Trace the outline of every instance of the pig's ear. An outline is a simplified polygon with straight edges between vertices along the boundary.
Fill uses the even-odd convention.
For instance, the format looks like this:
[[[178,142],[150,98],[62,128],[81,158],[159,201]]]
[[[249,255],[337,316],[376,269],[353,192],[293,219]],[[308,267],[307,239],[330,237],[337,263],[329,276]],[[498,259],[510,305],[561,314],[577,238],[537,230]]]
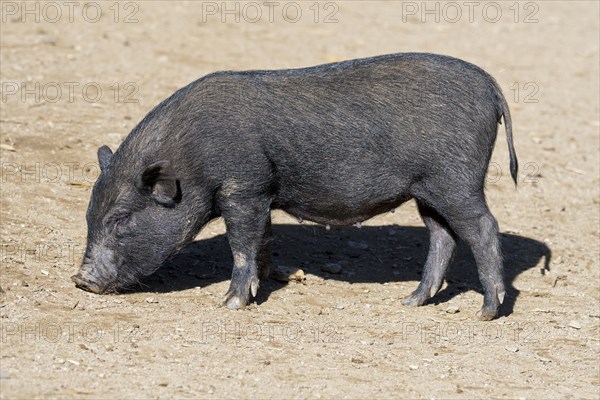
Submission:
[[[98,156],[98,159],[101,171],[104,171],[110,163],[111,159],[112,159],[113,153],[111,149],[106,145],[104,145],[99,148],[97,152]]]
[[[159,203],[166,206],[173,206],[180,196],[180,189],[171,164],[168,160],[163,160],[151,164],[145,168],[145,170],[138,175],[136,183],[141,192],[150,195]]]

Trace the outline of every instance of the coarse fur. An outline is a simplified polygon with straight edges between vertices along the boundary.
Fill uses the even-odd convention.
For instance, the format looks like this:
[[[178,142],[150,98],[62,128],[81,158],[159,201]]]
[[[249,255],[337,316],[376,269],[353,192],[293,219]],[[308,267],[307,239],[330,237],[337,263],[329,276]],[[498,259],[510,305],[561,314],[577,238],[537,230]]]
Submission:
[[[153,273],[171,254],[193,239],[208,221],[223,216],[234,258],[232,281],[224,302],[231,308],[244,307],[258,289],[259,279],[268,276],[270,209],[281,209],[297,217],[329,225],[347,225],[364,221],[414,198],[425,223],[431,233],[431,246],[420,287],[403,302],[408,305],[421,305],[439,290],[458,237],[466,241],[473,251],[484,291],[484,304],[479,318],[493,319],[505,293],[497,223],[487,207],[484,195],[484,181],[497,133],[498,124],[504,117],[513,181],[517,179],[518,166],[512,138],[512,124],[507,104],[495,80],[479,67],[451,57],[420,53],[406,53],[374,57],[299,69],[268,71],[218,72],[206,76],[181,89],[153,109],[128,136],[114,154],[106,146],[98,150],[102,173],[94,187],[88,211],[88,245],[81,271],[73,278],[79,286],[99,293],[135,283],[139,277]]]

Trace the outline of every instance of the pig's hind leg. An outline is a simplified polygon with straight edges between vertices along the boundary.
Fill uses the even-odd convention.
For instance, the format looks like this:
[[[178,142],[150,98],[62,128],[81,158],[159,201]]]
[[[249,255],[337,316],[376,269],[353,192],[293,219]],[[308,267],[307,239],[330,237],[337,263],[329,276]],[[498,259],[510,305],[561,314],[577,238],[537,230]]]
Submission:
[[[417,202],[419,211],[424,222],[430,233],[430,240],[429,251],[423,271],[422,279],[417,289],[409,296],[403,300],[403,304],[409,306],[419,306],[423,304],[437,293],[441,287],[448,266],[453,256],[456,245],[456,239],[454,234],[444,219],[434,210],[421,202]]]
[[[456,213],[453,217],[448,219],[453,229],[470,247],[473,253],[477,266],[480,281],[483,287],[484,297],[484,304],[478,315],[480,320],[492,320],[497,316],[497,312],[505,297],[505,287],[503,279],[503,266],[498,225],[496,220],[489,210],[482,193],[482,195],[470,203],[465,200],[460,213]]]
[[[238,201],[230,197],[221,211],[227,228],[227,233],[233,257],[234,262],[230,286],[222,303],[231,309],[243,308],[249,303],[250,295],[256,296],[259,285],[259,272],[261,277],[268,273],[268,258],[270,258],[268,246],[268,238],[270,231],[270,204],[268,200],[260,198],[249,200],[245,198]]]
[[[267,279],[269,275],[271,259],[271,256],[269,242],[270,242],[272,233],[270,216],[269,216],[263,237],[260,250],[258,256],[258,271],[260,280]]]

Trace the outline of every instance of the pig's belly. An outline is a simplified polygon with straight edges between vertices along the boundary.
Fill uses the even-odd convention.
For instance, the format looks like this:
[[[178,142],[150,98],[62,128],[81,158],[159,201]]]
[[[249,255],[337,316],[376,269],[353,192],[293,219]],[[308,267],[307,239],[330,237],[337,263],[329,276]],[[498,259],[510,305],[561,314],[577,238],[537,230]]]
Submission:
[[[399,202],[393,205],[386,204],[385,207],[378,206],[368,210],[362,210],[358,212],[341,213],[325,212],[320,210],[295,207],[283,207],[281,209],[299,219],[299,221],[305,220],[315,222],[323,225],[344,226],[361,223],[375,216],[385,212],[392,211],[403,202]]]
[[[315,187],[307,189],[307,186],[281,188],[273,203],[273,208],[280,209],[300,219],[311,221],[325,225],[350,225],[362,222],[379,214],[391,211],[412,197],[405,188],[400,185],[398,186],[360,188],[349,191],[336,191],[329,187]]]

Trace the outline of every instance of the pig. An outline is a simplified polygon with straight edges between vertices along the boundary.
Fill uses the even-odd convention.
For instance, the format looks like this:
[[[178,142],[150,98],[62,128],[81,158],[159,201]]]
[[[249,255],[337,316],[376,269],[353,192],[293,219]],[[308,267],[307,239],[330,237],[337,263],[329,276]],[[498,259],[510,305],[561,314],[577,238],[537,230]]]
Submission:
[[[477,316],[483,321],[495,318],[505,295],[498,223],[487,206],[483,185],[500,123],[504,119],[510,162],[510,172],[516,186],[518,163],[514,148],[509,108],[499,86],[491,76],[477,66],[449,56],[421,53],[398,53],[297,69],[216,72],[201,78],[180,89],[149,112],[113,153],[107,145],[98,148],[98,159],[101,172],[93,188],[87,212],[87,243],[80,271],[71,278],[78,287],[96,293],[116,292],[155,272],[167,259],[195,238],[204,225],[216,218],[223,217],[233,257],[231,283],[222,303],[232,309],[244,308],[257,293],[260,280],[268,277],[270,257],[271,209],[280,209],[297,218],[334,226],[358,224],[414,198],[423,221],[430,233],[430,247],[420,284],[402,303],[408,306],[421,306],[438,292],[459,238],[465,241],[473,252],[483,290],[483,305]]]

